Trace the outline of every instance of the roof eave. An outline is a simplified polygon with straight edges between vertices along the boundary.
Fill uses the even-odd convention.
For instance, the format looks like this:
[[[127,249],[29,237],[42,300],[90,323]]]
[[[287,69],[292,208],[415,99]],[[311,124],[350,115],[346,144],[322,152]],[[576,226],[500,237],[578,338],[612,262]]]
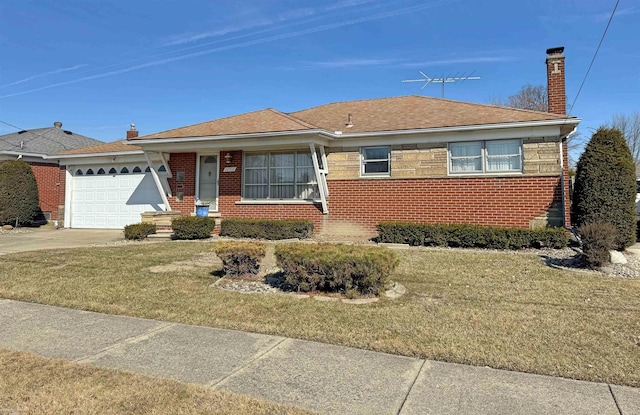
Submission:
[[[335,136],[325,130],[319,129],[310,129],[306,130],[299,130],[257,133],[225,135],[203,136],[167,138],[137,139],[128,140],[125,144],[128,145],[141,145],[167,143],[182,143],[208,141],[221,141],[241,139],[263,138],[287,136],[294,135],[315,135],[319,134],[329,136],[335,138]]]
[[[138,155],[144,154],[143,150],[132,150],[130,151],[106,152],[87,153],[79,154],[61,154],[46,156],[43,158],[50,159],[75,159],[93,157],[100,157],[109,156],[113,157],[117,156]]]

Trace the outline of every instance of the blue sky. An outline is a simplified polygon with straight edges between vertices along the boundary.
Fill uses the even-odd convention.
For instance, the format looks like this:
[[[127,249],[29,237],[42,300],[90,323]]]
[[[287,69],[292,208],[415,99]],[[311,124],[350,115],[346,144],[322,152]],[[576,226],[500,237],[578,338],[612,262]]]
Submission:
[[[512,1],[400,0],[380,1],[358,0],[297,1],[157,0],[153,1],[91,0],[3,0],[0,4],[0,119],[25,129],[44,127],[61,120],[66,129],[108,142],[123,138],[130,122],[136,124],[142,135],[248,111],[271,107],[288,112],[337,101],[418,94],[441,96],[440,86],[400,82],[420,78],[419,71],[435,77],[473,73],[483,79],[445,86],[445,98],[482,103],[514,94],[525,84],[546,84],[545,49],[565,45],[568,102],[573,103],[616,0],[524,0]],[[629,113],[640,108],[640,0],[622,0],[572,114],[584,119],[579,130],[586,135],[618,113]],[[0,123],[0,135],[16,130]]]

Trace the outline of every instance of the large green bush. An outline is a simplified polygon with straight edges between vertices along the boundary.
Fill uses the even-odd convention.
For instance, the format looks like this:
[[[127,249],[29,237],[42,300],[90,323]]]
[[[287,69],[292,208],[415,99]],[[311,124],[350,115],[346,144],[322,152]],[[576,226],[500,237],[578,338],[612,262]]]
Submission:
[[[596,268],[608,263],[610,259],[610,250],[613,248],[617,230],[613,225],[607,222],[602,223],[584,224],[577,229],[581,240],[583,253],[582,257],[588,267]]]
[[[595,132],[578,161],[573,199],[574,225],[579,226],[590,223],[603,222],[611,223],[617,230],[614,245],[615,249],[621,250],[633,244],[636,238],[636,222],[635,199],[637,190],[634,161],[628,146],[619,130],[611,128],[600,128]]]
[[[221,228],[220,235],[236,238],[249,238],[275,240],[288,239],[295,238],[302,239],[310,237],[313,233],[314,225],[312,221],[306,220],[279,220],[257,219],[230,218],[221,220]]]
[[[215,246],[212,251],[220,258],[223,263],[223,270],[226,276],[236,276],[256,274],[259,272],[260,262],[266,253],[266,244],[258,242],[242,242],[230,241],[228,242],[218,242]]]
[[[13,160],[0,163],[0,225],[5,224],[10,224],[15,225],[16,221],[20,224],[27,225],[31,224],[40,211],[39,206],[38,188],[36,180],[30,165],[22,160]]]
[[[139,223],[127,225],[124,228],[124,233],[125,239],[130,240],[142,240],[148,237],[148,236],[157,232],[156,224],[143,222],[144,223]]]
[[[215,220],[207,217],[188,216],[186,217],[173,218],[172,222],[173,238],[182,240],[205,239],[210,237],[212,232],[215,227]]]
[[[535,230],[516,228],[488,227],[484,226],[464,224],[428,224],[401,222],[383,222],[377,226],[379,242],[408,244],[414,246],[432,246],[497,249],[518,249],[534,247],[563,248],[568,245],[568,236],[563,228],[543,228]]]
[[[394,252],[386,248],[349,245],[319,244],[294,243],[277,245],[275,253],[278,267],[282,269],[285,275],[286,281],[299,291],[321,291],[346,293],[356,291],[362,294],[377,294],[383,289],[391,274],[398,264],[398,257]]]

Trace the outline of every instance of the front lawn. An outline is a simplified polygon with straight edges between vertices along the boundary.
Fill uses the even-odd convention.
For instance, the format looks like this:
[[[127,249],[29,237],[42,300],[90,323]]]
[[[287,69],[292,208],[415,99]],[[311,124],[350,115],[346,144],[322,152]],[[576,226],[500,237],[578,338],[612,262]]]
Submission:
[[[4,350],[0,350],[0,365],[2,372],[0,379],[0,413],[28,415],[45,414],[126,414],[130,415],[141,414],[217,414],[240,415],[250,414],[312,415],[309,412],[289,406],[281,405],[229,392],[212,390],[201,386],[184,384],[174,381],[157,379],[137,374],[95,368],[55,359],[47,359],[30,354]]]
[[[605,277],[599,274],[566,272],[547,267],[539,257],[525,254],[428,250],[419,248],[399,251],[401,262],[393,278],[406,286],[409,293],[397,300],[383,300],[375,304],[355,305],[273,295],[251,295],[222,291],[208,287],[217,278],[210,274],[217,267],[205,268],[174,266],[176,262],[200,257],[211,250],[213,242],[173,242],[158,244],[144,244],[105,248],[47,251],[9,255],[0,258],[0,297],[117,314],[279,335],[431,359],[640,387],[640,281]],[[153,273],[160,264],[165,272]]]

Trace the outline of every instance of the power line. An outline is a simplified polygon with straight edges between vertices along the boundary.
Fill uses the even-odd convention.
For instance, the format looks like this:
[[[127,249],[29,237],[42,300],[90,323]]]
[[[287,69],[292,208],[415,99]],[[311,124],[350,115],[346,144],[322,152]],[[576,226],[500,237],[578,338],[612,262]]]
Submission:
[[[609,27],[614,16],[620,0],[616,0],[616,3],[613,9],[610,17],[601,38],[593,57],[586,72],[582,82],[577,93],[571,106],[569,109],[570,114],[577,100],[584,85],[599,51],[605,37],[607,33]]]
[[[20,131],[25,131],[30,134],[43,138],[47,140],[53,141],[59,144],[66,150],[70,150],[73,149],[68,147],[64,143],[54,138],[43,135],[35,132],[31,130],[31,131],[21,128],[13,124],[0,120],[0,123],[15,128]],[[18,148],[23,149],[20,145],[13,143],[5,139],[0,138],[3,141]],[[25,141],[28,142],[33,140],[36,138],[31,138],[33,139]]]

